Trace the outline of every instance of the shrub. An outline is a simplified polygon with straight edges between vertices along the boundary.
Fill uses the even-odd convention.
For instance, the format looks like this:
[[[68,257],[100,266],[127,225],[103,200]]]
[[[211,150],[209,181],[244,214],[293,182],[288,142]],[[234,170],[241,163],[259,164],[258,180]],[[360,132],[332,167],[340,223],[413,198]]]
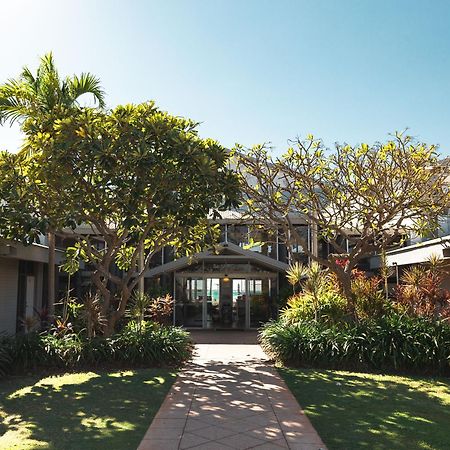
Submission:
[[[326,323],[335,323],[343,320],[346,316],[347,302],[343,296],[334,289],[331,288],[322,292],[318,298],[317,305],[317,312],[314,306],[315,304],[313,299],[309,293],[303,293],[294,295],[288,299],[287,306],[282,312],[280,316],[281,320],[288,324],[292,324],[300,321],[313,320],[317,317],[318,321]]]
[[[352,270],[352,278],[351,287],[355,300],[355,308],[357,317],[362,320],[382,317],[381,316],[386,312],[388,306],[384,293],[380,286],[382,279],[376,276],[369,277],[364,272],[357,269]]]
[[[26,373],[31,370],[42,369],[48,370],[59,369],[69,369],[107,365],[114,365],[131,367],[136,366],[172,365],[179,364],[188,358],[191,353],[191,344],[188,332],[176,327],[168,327],[157,324],[151,323],[138,330],[130,325],[121,332],[111,337],[94,337],[90,338],[81,333],[68,332],[63,334],[39,333],[33,333],[5,338],[1,340],[0,363],[0,369],[4,372]]]
[[[314,262],[309,266],[305,266],[296,262],[287,269],[287,278],[289,282],[294,288],[298,285],[302,288],[302,292],[294,295],[288,299],[286,308],[282,311],[281,318],[288,323],[294,323],[300,320],[310,320],[330,322],[334,322],[344,319],[347,302],[337,289],[337,285],[328,270],[323,270],[318,263]]]
[[[286,364],[357,370],[398,371],[437,374],[450,374],[450,326],[442,322],[434,322],[424,318],[409,317],[393,313],[376,320],[366,321],[356,324],[329,325],[318,322],[303,321],[288,325],[282,321],[272,322],[266,325],[260,333],[261,344],[264,350],[275,359]]]
[[[409,315],[430,317],[431,318],[450,319],[450,293],[446,290],[440,287],[443,280],[442,276],[438,263],[431,261],[430,266],[415,266],[405,271],[401,278],[401,283],[396,290],[396,301],[405,308]]]
[[[162,363],[169,364],[178,363],[187,359],[190,355],[191,348],[189,334],[180,328],[163,326],[155,324],[150,327],[145,327],[143,331],[138,332],[128,329],[110,338],[112,346],[115,352],[115,359],[133,365]]]
[[[130,300],[129,308],[126,315],[140,327],[145,320],[149,319],[160,324],[169,324],[173,313],[173,299],[169,294],[152,297],[148,294],[137,292],[135,292]]]

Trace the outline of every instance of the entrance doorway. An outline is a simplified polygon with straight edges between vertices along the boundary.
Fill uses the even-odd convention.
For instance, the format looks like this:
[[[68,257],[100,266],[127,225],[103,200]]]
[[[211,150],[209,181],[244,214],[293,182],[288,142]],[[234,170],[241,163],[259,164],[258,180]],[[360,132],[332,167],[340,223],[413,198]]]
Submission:
[[[270,319],[273,299],[276,294],[276,276],[261,278],[251,278],[236,274],[232,276],[225,275],[213,277],[209,276],[194,277],[177,274],[175,278],[175,311],[174,320],[175,324],[191,328],[216,329],[241,329],[258,328],[263,323]]]
[[[246,279],[232,279],[226,276],[222,278],[206,278],[207,292],[206,300],[207,304],[206,313],[206,328],[235,329],[241,329],[248,328],[247,310],[246,303]]]

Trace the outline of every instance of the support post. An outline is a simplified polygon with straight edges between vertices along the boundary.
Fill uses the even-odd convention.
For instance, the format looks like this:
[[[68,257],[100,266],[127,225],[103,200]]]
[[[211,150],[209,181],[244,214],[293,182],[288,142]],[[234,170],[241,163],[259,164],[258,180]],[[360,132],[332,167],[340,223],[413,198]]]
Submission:
[[[55,237],[55,233],[51,230],[47,234],[48,244],[48,297],[47,301],[48,315],[51,321],[54,315],[55,299]]]

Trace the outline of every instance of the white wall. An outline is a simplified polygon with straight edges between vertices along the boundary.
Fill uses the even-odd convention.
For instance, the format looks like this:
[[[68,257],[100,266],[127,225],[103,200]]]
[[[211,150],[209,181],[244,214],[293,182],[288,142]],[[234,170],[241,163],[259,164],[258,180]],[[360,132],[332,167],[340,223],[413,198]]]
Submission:
[[[10,334],[14,334],[16,330],[17,298],[18,282],[18,260],[5,258],[0,258],[0,333],[5,332]]]

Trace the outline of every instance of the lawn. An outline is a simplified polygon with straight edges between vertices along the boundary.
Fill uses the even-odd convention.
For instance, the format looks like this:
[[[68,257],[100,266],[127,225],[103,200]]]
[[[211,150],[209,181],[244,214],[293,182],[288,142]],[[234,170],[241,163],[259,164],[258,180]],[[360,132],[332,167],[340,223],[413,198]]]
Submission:
[[[18,377],[0,381],[0,449],[50,449],[73,450],[118,449],[123,450],[136,448],[174,380],[176,375],[175,371],[160,369],[143,369],[141,370],[106,372],[98,371],[51,376],[46,378]]]
[[[410,377],[401,377],[337,371],[280,368],[280,373],[330,450],[370,449],[379,450],[450,449],[450,380],[438,380]]]

